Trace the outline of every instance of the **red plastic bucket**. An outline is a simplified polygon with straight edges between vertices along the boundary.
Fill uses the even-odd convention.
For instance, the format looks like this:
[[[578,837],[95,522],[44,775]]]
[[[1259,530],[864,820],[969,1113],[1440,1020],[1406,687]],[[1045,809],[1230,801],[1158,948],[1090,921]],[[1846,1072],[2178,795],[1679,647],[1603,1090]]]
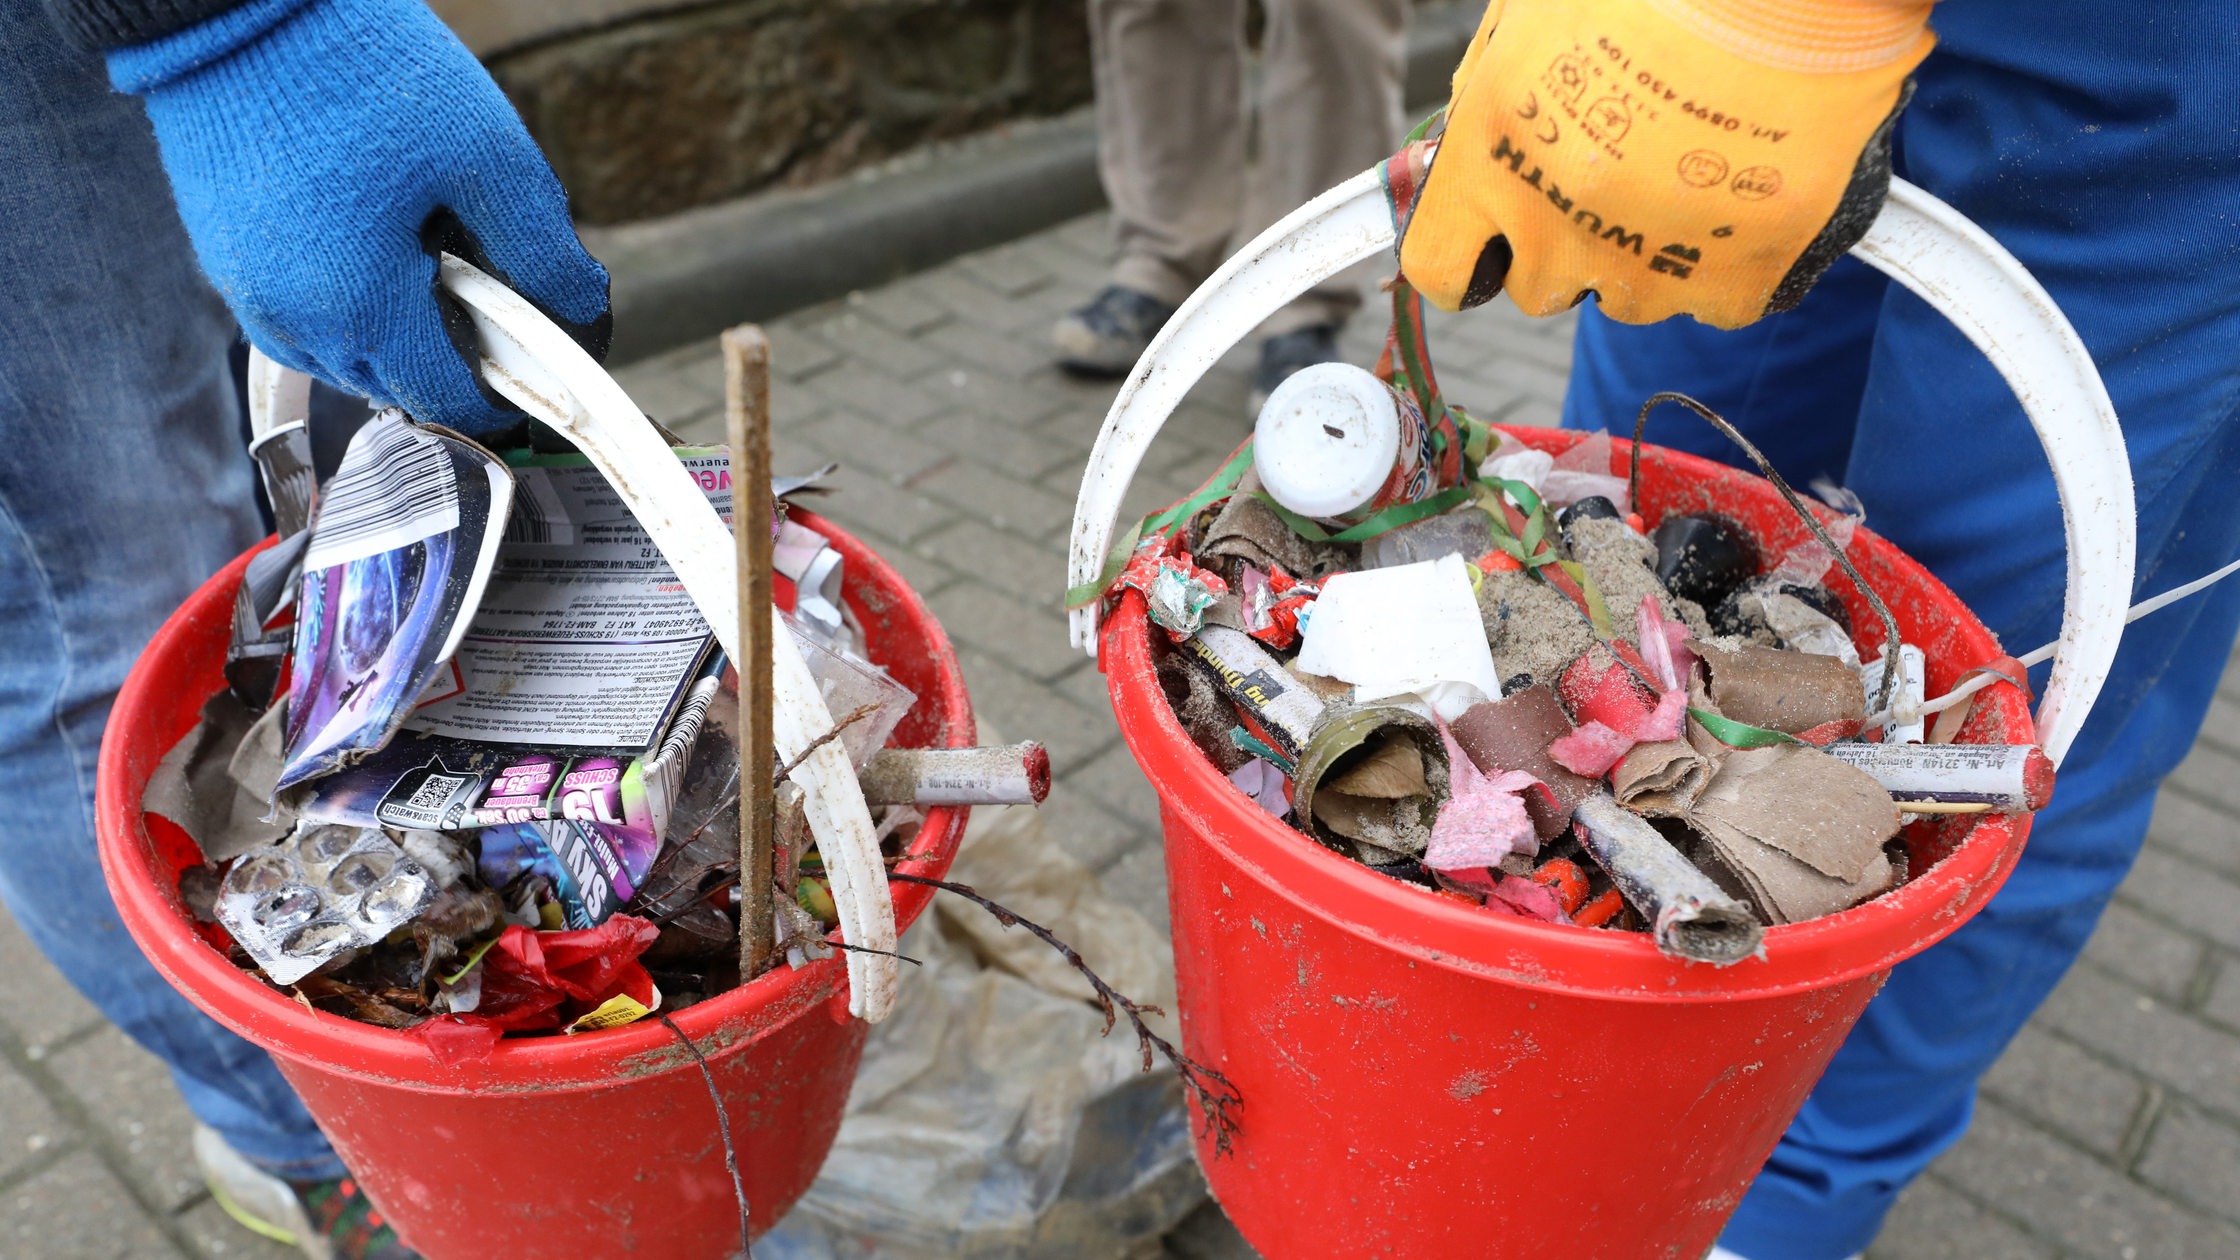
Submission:
[[[203,699],[217,691],[244,555],[205,584],[162,628],[123,686],[101,753],[97,805],[100,850],[110,888],[132,936],[170,982],[214,1018],[269,1051],[363,1185],[410,1243],[435,1260],[563,1260],[624,1255],[684,1260],[737,1254],[737,1209],[706,1084],[684,1049],[658,1021],[580,1036],[506,1040],[483,1062],[440,1067],[414,1037],[311,1011],[237,969],[198,933],[177,892],[178,873],[201,856],[181,830],[141,811],[145,783],[160,758],[196,722]],[[783,1215],[809,1186],[833,1142],[867,1032],[846,1014],[845,966],[837,956],[797,971],[782,968],[746,986],[676,1013],[674,1022],[701,1047],[723,1093],[758,1235]],[[921,697],[893,738],[901,746],[970,746],[975,738],[970,706],[954,654],[939,624],[899,576],[859,541],[811,512],[792,516],[829,537],[846,558],[847,602],[865,629],[870,656]],[[929,809],[914,859],[897,869],[939,877],[950,864],[968,811]],[[933,889],[894,885],[898,927],[917,918]]]
[[[1267,1257],[1701,1256],[1891,966],[1955,930],[1996,892],[2023,846],[2029,819],[1979,814],[1908,829],[1914,879],[1899,891],[1838,915],[1767,931],[1764,958],[1721,969],[1667,960],[1644,935],[1593,931],[1488,914],[1363,869],[1269,816],[1206,763],[1176,721],[1155,675],[1141,597],[1131,593],[1104,628],[1100,658],[1125,740],[1160,794],[1185,1051],[1227,1074],[1242,1092],[1241,1129],[1225,1156],[1201,1133],[1198,1152],[1214,1193],[1246,1238]],[[1863,529],[1849,554],[1896,614],[1905,640],[1927,650],[1930,695],[1999,653],[1989,632],[1927,571]],[[1776,555],[1808,535],[1768,483],[1703,459],[1644,447],[1643,515],[1715,509],[1748,524]],[[1961,736],[1968,742],[2032,742],[2032,719],[2010,687],[1983,693]],[[1879,623],[1837,571],[1830,575],[1870,653],[1880,644]],[[1579,434],[1527,429],[1513,433],[1538,449],[1564,450]]]

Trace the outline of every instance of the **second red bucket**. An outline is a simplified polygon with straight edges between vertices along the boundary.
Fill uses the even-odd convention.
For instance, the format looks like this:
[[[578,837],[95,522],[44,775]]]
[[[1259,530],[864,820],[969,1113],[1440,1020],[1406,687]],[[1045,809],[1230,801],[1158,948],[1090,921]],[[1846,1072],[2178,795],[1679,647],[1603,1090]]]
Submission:
[[[1974,815],[1907,831],[1914,879],[1900,890],[1835,916],[1767,931],[1763,957],[1722,969],[1667,959],[1644,934],[1596,931],[1489,914],[1367,870],[1277,821],[1212,768],[1181,729],[1156,675],[1141,597],[1131,593],[1105,627],[1101,660],[1126,743],[1160,792],[1184,1051],[1230,1077],[1244,1099],[1230,1152],[1202,1134],[1198,1152],[1214,1194],[1245,1237],[1269,1258],[1559,1256],[1696,1258],[1703,1253],[1891,966],[1955,930],[1998,889],[2022,848],[2028,816]],[[1959,667],[1999,655],[1991,635],[1925,570],[1862,529],[1849,554],[1897,615],[1905,640],[1927,650],[1931,693],[1955,684]],[[1776,555],[1805,532],[1768,484],[1712,462],[1661,450],[1644,459],[1642,511],[1649,519],[1712,507],[1750,526]],[[1983,693],[1961,736],[1965,742],[2034,742],[2031,717],[2011,688]],[[1536,448],[1560,451],[1582,435],[1544,430],[1511,431]],[[1836,581],[1862,628],[1874,620],[1854,590]]]
[[[408,1242],[434,1260],[581,1260],[588,1257],[715,1260],[738,1252],[738,1212],[711,1098],[687,1049],[654,1020],[582,1036],[506,1040],[484,1061],[443,1067],[416,1037],[309,1010],[239,970],[200,936],[177,891],[179,871],[202,860],[185,833],[140,807],[149,774],[218,688],[244,556],[208,582],[165,624],[124,685],[101,754],[98,796],[98,837],[111,891],[135,940],[172,984],[220,1022],[272,1053],[340,1154]],[[758,1234],[770,1227],[809,1187],[833,1142],[866,1037],[866,1025],[848,1016],[845,966],[837,955],[799,970],[781,969],[675,1014],[675,1023],[704,1053],[724,1100]],[[893,735],[896,745],[962,747],[974,743],[973,717],[955,657],[939,624],[899,576],[852,536],[798,509],[792,517],[829,537],[845,558],[847,603],[865,631],[867,654],[921,698]],[[929,809],[913,858],[896,869],[937,878],[950,865],[967,811]],[[924,908],[932,888],[895,886],[897,928],[906,928]]]
[[[1276,822],[1207,764],[1180,727],[1156,678],[1143,600],[1131,592],[1099,631],[1100,589],[1125,491],[1154,437],[1197,380],[1250,330],[1298,294],[1392,247],[1396,232],[1381,166],[1334,187],[1246,244],[1176,310],[1120,389],[1095,443],[1076,504],[1067,575],[1074,646],[1098,651],[1125,739],[1161,796],[1185,1049],[1228,1075],[1244,1096],[1233,1152],[1201,1138],[1200,1155],[1215,1193],[1249,1241],[1274,1260],[1328,1255],[1700,1257],[1890,967],[1955,930],[1995,893],[2021,851],[2029,819],[1987,816],[1909,831],[1912,883],[1852,911],[1767,932],[1764,956],[1722,970],[1671,962],[1643,936],[1563,928],[1485,914],[1374,874]],[[2070,560],[2062,633],[2036,721],[2012,692],[1982,692],[1962,739],[2037,743],[2058,764],[2084,720],[2115,656],[2132,587],[2135,513],[2122,431],[2088,352],[2042,287],[1982,230],[1920,189],[1894,179],[1882,211],[1854,252],[1953,321],[2015,388],[2061,492]],[[1849,553],[1896,612],[1903,639],[1927,650],[1932,692],[1999,652],[1987,631],[1920,566],[1862,530]],[[1710,462],[1657,452],[1645,459],[1644,515],[1710,508],[1744,520],[1773,548],[1801,542],[1804,530],[1767,484]],[[1526,429],[1515,436],[1546,450],[1569,446],[1579,435]]]

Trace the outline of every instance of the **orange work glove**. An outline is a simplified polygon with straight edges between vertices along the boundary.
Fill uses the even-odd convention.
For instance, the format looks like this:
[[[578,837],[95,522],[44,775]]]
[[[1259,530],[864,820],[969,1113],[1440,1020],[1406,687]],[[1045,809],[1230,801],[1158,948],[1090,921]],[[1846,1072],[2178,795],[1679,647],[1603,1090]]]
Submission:
[[[1446,124],[1401,245],[1402,272],[1429,299],[1448,310],[1479,304],[1503,287],[1528,315],[1556,314],[1593,290],[1607,315],[1643,324],[1683,313],[1726,329],[1793,307],[1825,269],[1864,235],[1888,191],[1890,129],[1910,90],[1909,74],[1932,48],[1928,0],[1493,0],[1456,75]]]

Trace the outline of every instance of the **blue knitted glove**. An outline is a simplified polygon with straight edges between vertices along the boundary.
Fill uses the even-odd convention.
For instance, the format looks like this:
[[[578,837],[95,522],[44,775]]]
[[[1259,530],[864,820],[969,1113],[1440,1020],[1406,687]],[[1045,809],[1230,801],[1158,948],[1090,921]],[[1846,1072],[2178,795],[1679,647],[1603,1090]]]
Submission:
[[[510,104],[471,54],[419,0],[250,0],[239,7],[167,37],[109,52],[112,84],[144,99],[179,208],[202,265],[256,346],[275,360],[416,416],[475,435],[516,423],[521,417],[484,389],[464,354],[473,344],[463,311],[435,290],[437,247],[490,269],[603,357],[608,327],[607,275],[575,237],[562,188]]]

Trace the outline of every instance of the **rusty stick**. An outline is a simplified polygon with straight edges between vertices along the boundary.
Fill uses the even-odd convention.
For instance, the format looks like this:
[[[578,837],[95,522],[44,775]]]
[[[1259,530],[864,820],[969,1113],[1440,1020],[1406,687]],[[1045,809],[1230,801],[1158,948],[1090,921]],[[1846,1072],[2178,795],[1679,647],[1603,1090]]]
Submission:
[[[772,882],[774,815],[774,745],[772,707],[772,514],[770,440],[770,342],[758,325],[744,323],[721,334],[726,380],[726,406],[738,571],[738,640],[742,659],[734,663],[740,678],[741,714],[740,769],[741,983],[761,973],[774,945]]]

